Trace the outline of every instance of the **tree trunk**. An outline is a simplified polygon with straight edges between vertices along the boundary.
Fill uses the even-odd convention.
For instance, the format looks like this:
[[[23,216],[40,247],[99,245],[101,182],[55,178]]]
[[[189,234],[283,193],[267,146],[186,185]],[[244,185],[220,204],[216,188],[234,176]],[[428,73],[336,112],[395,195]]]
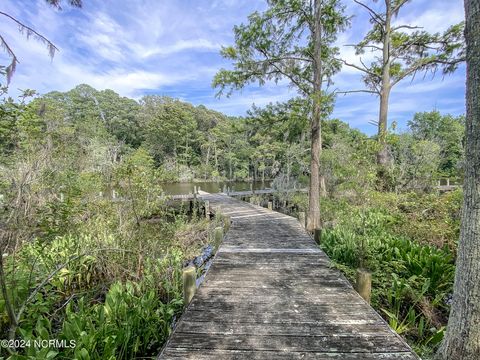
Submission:
[[[2,250],[0,254],[0,285],[2,296],[4,300],[5,308],[10,324],[9,335],[9,339],[15,339],[16,330],[18,326],[17,318],[10,299],[7,288],[7,281],[6,276],[4,272],[3,255],[3,246],[0,250]],[[6,240],[5,243],[9,243]]]
[[[480,359],[480,205],[480,104],[479,100],[480,80],[480,2],[476,0],[465,0],[465,6],[466,22],[465,35],[467,47],[466,57],[467,61],[466,118],[466,156],[464,188],[464,202],[462,212],[462,220],[456,265],[453,301],[445,337],[437,355],[439,359],[450,359],[475,360]]]
[[[207,175],[208,177],[207,171],[209,166],[210,156],[210,151],[211,149],[209,145],[207,148],[206,163],[205,162],[206,167],[205,165],[204,178],[206,182],[207,179]]]
[[[378,140],[380,145],[380,149],[377,155],[377,163],[384,167],[388,165],[391,161],[391,157],[388,149],[386,140],[387,132],[388,112],[390,89],[387,82],[386,88],[384,88],[380,97],[380,102],[378,130]],[[389,75],[385,75],[384,74],[385,78],[389,78]]]
[[[319,182],[320,182],[319,187],[320,185],[320,196],[322,197],[326,197],[327,195],[326,185],[325,178],[323,175],[320,175]]]
[[[386,9],[386,15],[385,30],[383,40],[383,54],[382,58],[383,62],[382,67],[382,79],[380,99],[379,117],[378,124],[378,140],[380,145],[380,149],[377,155],[377,163],[384,167],[390,163],[391,159],[387,146],[386,140],[388,121],[388,111],[390,91],[391,90],[390,83],[390,72],[391,64],[390,53],[391,31],[391,5],[388,1]]]
[[[313,114],[311,124],[311,152],[310,175],[309,198],[309,209],[307,215],[307,223],[306,228],[310,231],[321,228],[320,211],[320,164],[321,142],[321,98],[322,76],[321,48],[322,34],[322,25],[321,20],[322,0],[315,0],[314,58],[314,73],[313,96]]]

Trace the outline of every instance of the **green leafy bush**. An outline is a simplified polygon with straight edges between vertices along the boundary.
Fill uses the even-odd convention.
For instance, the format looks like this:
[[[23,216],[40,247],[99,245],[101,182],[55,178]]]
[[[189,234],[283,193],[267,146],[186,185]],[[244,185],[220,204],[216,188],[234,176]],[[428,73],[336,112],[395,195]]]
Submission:
[[[380,209],[355,210],[351,208],[349,221],[342,221],[332,228],[325,229],[322,235],[322,248],[353,283],[356,268],[360,266],[369,268],[373,273],[373,283],[372,304],[385,318],[393,329],[407,338],[421,354],[427,355],[441,341],[445,327],[449,309],[447,300],[452,291],[455,267],[453,254],[448,247],[440,248],[430,245],[425,245],[396,234],[392,231],[396,218],[385,213]]]

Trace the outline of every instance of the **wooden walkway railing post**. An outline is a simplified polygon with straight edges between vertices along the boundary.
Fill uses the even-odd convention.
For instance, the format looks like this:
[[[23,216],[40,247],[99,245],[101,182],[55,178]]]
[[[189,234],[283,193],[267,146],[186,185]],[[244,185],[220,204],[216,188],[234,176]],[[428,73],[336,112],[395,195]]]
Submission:
[[[214,236],[215,244],[220,244],[223,238],[223,228],[221,227],[216,227],[215,229]]]
[[[299,212],[298,215],[298,219],[302,226],[303,227],[305,227],[305,212]]]
[[[364,269],[357,269],[356,280],[356,289],[362,298],[370,304],[371,298],[371,286],[372,274],[368,271]]]
[[[205,217],[208,219],[210,219],[210,208],[209,204],[210,205],[208,200],[205,200],[204,207],[205,205]]]
[[[184,305],[187,306],[190,302],[194,295],[196,290],[196,270],[195,266],[191,265],[183,269],[182,277],[183,281],[183,295]]]

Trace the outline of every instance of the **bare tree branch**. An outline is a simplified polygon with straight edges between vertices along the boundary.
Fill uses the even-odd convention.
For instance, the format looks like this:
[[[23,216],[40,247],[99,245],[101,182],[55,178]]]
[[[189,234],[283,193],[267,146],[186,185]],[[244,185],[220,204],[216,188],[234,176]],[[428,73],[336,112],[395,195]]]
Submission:
[[[357,65],[349,63],[346,61],[342,59],[338,59],[345,65],[354,68],[367,74],[373,77],[380,78],[380,75],[374,73],[366,68],[367,67],[363,68]],[[365,66],[363,63],[362,61],[362,65]]]
[[[379,14],[365,4],[357,0],[354,0],[354,2],[363,7],[369,12],[373,19],[381,24],[384,24],[385,21],[383,19],[380,14]]]
[[[401,7],[406,4],[406,3],[411,0],[402,0],[404,1],[400,1],[392,10],[392,13],[395,14],[397,14]]]
[[[0,45],[12,60],[10,64],[6,67],[5,71],[7,80],[7,85],[9,84],[12,76],[16,69],[16,65],[19,63],[18,59],[16,55],[2,36],[0,34]]]
[[[49,50],[50,56],[53,57],[55,51],[59,51],[59,49],[49,40],[44,36],[39,33],[30,27],[24,24],[12,16],[4,12],[0,11],[0,15],[7,16],[5,17],[9,18],[19,25],[21,32],[25,30],[27,30],[27,38],[33,34],[39,40],[47,44],[47,46]]]
[[[14,22],[19,26],[19,31],[22,33],[26,32],[27,39],[32,35],[39,41],[47,45],[48,52],[51,59],[55,55],[55,51],[59,51],[59,49],[49,40],[44,36],[7,13],[0,11],[0,15],[2,15],[8,18]],[[5,51],[12,60],[10,64],[6,69],[7,86],[10,82],[11,78],[16,70],[16,66],[19,62],[15,54],[4,38],[0,34],[0,45]]]
[[[359,89],[361,90],[356,90],[338,91],[334,91],[335,94],[342,94],[344,95],[352,93],[369,93],[379,95],[381,94],[377,91],[364,89]]]
[[[362,48],[370,48],[381,51],[384,50],[380,47],[375,45],[370,44],[368,45],[363,45]],[[352,47],[356,47],[359,45],[357,44],[346,44],[344,46]]]
[[[392,31],[396,31],[402,29],[409,29],[413,30],[418,29],[422,29],[424,28],[419,26],[403,25],[399,25],[401,26],[394,27],[393,26]]]

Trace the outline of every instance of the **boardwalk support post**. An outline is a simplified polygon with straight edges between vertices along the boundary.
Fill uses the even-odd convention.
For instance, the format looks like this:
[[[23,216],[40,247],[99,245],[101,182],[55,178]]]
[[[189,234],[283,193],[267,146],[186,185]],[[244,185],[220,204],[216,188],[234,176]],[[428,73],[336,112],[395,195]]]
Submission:
[[[221,227],[216,227],[215,229],[214,236],[215,244],[220,244],[223,238],[223,228]]]
[[[370,304],[371,296],[371,286],[372,274],[368,271],[364,269],[357,269],[356,282],[356,289],[362,298]]]
[[[299,212],[298,215],[298,219],[302,226],[303,227],[305,227],[305,212]]]
[[[187,306],[190,302],[194,295],[196,290],[196,267],[191,265],[183,269],[182,277],[183,279],[183,295],[184,305]]]
[[[272,201],[268,201],[268,208],[269,210],[273,210],[273,205]]]
[[[230,228],[231,222],[231,218],[228,216],[227,215],[224,219],[224,225],[223,223],[225,231],[226,232],[228,232]],[[223,240],[223,235],[222,238]]]
[[[207,199],[205,202],[205,216],[208,220],[210,217],[210,209],[209,202]]]
[[[322,231],[322,229],[315,229],[314,232],[314,239],[317,244],[320,245],[321,241]]]

